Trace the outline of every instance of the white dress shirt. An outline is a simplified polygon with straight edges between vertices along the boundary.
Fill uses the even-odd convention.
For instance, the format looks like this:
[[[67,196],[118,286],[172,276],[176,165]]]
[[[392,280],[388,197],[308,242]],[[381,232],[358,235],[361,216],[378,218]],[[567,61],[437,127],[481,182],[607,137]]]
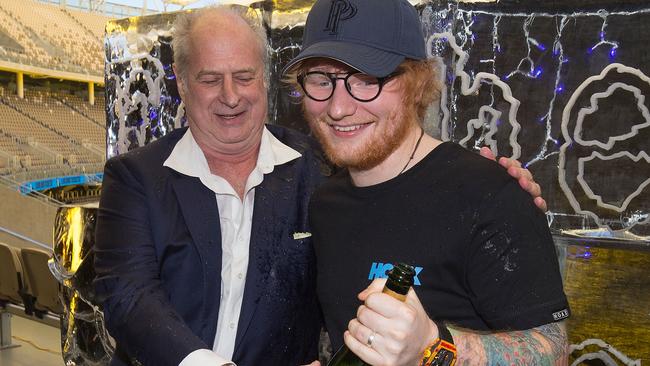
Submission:
[[[281,142],[264,127],[256,166],[247,178],[243,199],[240,199],[233,187],[223,178],[211,173],[205,157],[189,129],[179,141],[163,165],[185,175],[199,178],[202,184],[214,192],[219,212],[222,242],[221,296],[216,333],[212,350],[202,349],[194,351],[185,357],[179,366],[220,365],[235,365],[231,360],[233,355],[247,272],[254,203],[255,187],[262,183],[265,174],[271,173],[276,165],[280,165],[300,157],[301,154]]]

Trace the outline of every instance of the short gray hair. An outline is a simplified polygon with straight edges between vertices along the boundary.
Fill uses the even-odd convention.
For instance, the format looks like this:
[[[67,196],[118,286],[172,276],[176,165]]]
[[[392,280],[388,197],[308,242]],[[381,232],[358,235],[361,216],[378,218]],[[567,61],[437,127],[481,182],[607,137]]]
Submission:
[[[264,68],[264,81],[266,86],[269,87],[270,77],[269,50],[267,34],[258,14],[251,8],[239,5],[220,5],[185,11],[178,14],[173,25],[173,37],[172,41],[173,55],[173,60],[177,71],[184,78],[190,56],[191,32],[193,26],[199,18],[211,14],[229,15],[243,19],[257,37]],[[242,45],[242,47],[247,47],[247,45]]]

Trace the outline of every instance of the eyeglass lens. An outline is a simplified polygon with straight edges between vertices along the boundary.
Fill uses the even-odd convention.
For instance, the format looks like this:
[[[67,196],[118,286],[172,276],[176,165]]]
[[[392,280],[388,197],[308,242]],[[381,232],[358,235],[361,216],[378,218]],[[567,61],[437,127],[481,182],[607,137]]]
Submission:
[[[336,81],[340,79],[344,80],[346,88],[350,95],[356,99],[362,101],[369,101],[377,97],[381,89],[381,81],[376,77],[361,73],[354,73],[339,77],[334,74],[330,74],[322,72],[309,72],[303,76],[302,85],[305,91],[310,98],[319,101],[323,101],[329,99],[333,94],[336,85]]]

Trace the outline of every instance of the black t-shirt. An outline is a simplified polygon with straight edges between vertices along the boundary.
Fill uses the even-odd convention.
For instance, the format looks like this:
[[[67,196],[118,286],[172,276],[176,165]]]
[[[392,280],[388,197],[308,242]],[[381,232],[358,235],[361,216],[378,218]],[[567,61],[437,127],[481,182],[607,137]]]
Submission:
[[[354,187],[347,171],[341,171],[318,189],[311,199],[310,219],[318,267],[318,292],[326,324],[335,350],[342,344],[342,336],[360,304],[356,294],[368,286],[372,279],[384,276],[391,263],[403,262],[416,266],[416,275],[414,289],[430,317],[475,330],[517,330],[528,329],[568,317],[568,305],[562,286],[556,254],[545,216],[534,204],[530,196],[496,163],[472,153],[453,143],[443,143],[408,171],[388,181],[368,187]]]

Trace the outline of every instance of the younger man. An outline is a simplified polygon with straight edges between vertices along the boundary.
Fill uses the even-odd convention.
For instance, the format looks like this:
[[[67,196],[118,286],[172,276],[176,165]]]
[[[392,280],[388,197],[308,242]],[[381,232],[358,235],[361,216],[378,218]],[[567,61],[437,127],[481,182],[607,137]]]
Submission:
[[[310,204],[310,220],[317,260],[317,291],[333,346],[336,350],[343,342],[366,362],[373,365],[420,365],[424,354],[441,338],[456,344],[458,364],[499,365],[511,364],[542,365],[567,363],[567,340],[563,325],[558,322],[569,314],[552,239],[543,213],[535,207],[527,193],[496,164],[471,153],[450,142],[442,142],[424,134],[421,126],[427,106],[439,96],[434,61],[427,60],[417,11],[405,0],[319,0],[312,8],[305,27],[302,52],[287,65],[288,76],[304,94],[303,109],[312,129],[331,161],[345,169],[315,191]],[[375,281],[358,296],[364,303],[359,307],[354,295],[391,263],[405,262],[416,266],[417,278],[404,304],[380,292],[384,282]]]

